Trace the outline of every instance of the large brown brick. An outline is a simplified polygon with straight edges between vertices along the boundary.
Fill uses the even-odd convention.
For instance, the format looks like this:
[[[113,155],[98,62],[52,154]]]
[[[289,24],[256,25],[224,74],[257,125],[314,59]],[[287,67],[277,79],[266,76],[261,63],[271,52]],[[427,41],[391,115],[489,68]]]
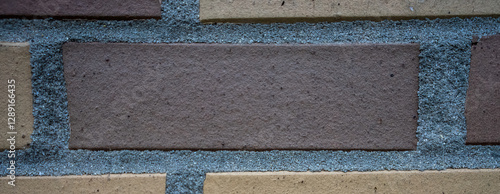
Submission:
[[[2,193],[17,194],[57,194],[80,193],[114,193],[118,194],[129,193],[139,193],[164,194],[166,186],[166,174],[109,174],[105,175],[80,175],[58,176],[34,176],[30,177],[24,176],[19,176],[15,177],[14,186],[8,184],[9,181],[13,181],[8,177],[0,177],[0,189]]]
[[[368,20],[400,19],[433,18],[467,17],[476,16],[500,16],[500,1],[496,0],[275,0],[258,1],[240,0],[200,0],[200,21],[208,23],[217,22],[314,22],[370,19]]]
[[[130,19],[153,18],[160,18],[161,14],[161,0],[95,0],[2,0],[0,3],[0,17],[26,17],[30,18],[37,17],[73,18],[88,18],[111,19]]]
[[[350,149],[383,150],[407,150],[416,148],[418,69],[419,44],[323,45],[250,45],[176,44],[66,43],[63,47],[64,69],[67,86],[71,131],[69,147],[73,149],[200,149],[207,150],[216,149],[259,150],[282,149]]]
[[[447,193],[497,193],[500,189],[500,170],[496,169],[471,170],[466,169],[458,170],[432,171],[390,171],[368,172],[260,172],[211,173],[207,173],[204,185],[204,194],[216,194],[237,193],[241,194],[260,193],[276,193],[299,194],[312,193],[316,194],[337,193],[347,194],[354,193],[416,193],[420,194],[434,193],[438,194]]]
[[[34,120],[33,115],[31,77],[31,69],[30,60],[29,43],[14,43],[0,42],[0,101],[2,101],[0,108],[0,150],[15,148],[10,146],[13,142],[16,149],[28,147],[31,141],[31,135],[33,131],[33,126]],[[9,104],[11,104],[11,110],[9,111]],[[7,139],[15,139],[13,140],[7,141]],[[9,100],[14,103],[8,103]],[[13,98],[8,97],[10,94]],[[13,92],[13,97],[11,92]]]
[[[470,144],[500,144],[500,63],[499,59],[500,53],[500,34],[495,36],[483,37],[477,44],[472,46],[472,52],[470,68],[469,83],[469,87],[467,91],[466,104],[466,111],[465,111],[467,127],[467,137],[466,142]]]

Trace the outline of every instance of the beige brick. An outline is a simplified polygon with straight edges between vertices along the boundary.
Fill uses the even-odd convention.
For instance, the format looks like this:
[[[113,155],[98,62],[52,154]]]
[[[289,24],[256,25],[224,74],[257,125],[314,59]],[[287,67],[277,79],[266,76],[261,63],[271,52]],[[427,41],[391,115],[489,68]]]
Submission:
[[[220,22],[296,22],[305,21],[309,22],[330,21],[353,20],[367,19],[371,20],[398,19],[431,18],[466,17],[473,16],[496,16],[500,15],[500,1],[496,0],[417,0],[307,0],[268,0],[264,1],[254,0],[200,0],[200,20],[205,23]]]
[[[15,135],[15,143],[16,149],[29,147],[28,146],[31,141],[30,135],[33,131],[32,98],[31,77],[31,72],[29,46],[29,43],[10,43],[0,42],[0,101],[2,101],[0,108],[0,150],[9,149],[10,145],[9,141],[6,140]],[[15,80],[15,108],[15,129],[11,131],[8,124],[8,109],[7,100],[9,100],[8,95],[8,80],[12,79]],[[17,134],[7,134],[7,132],[17,132]]]
[[[239,193],[239,194],[250,193],[286,193],[288,194],[321,193],[427,193],[497,193],[500,189],[500,169],[485,169],[477,170],[461,169],[459,170],[431,171],[388,171],[366,172],[350,172],[346,173],[340,172],[247,172],[225,173],[207,173],[204,185],[204,194],[210,194]]]
[[[101,175],[97,176],[89,175],[77,176],[73,175],[69,176],[42,176],[28,177],[24,176],[15,178],[15,186],[8,185],[9,177],[1,177],[0,191],[3,193],[18,194],[42,194],[49,193],[53,194],[82,193],[147,193],[164,194],[166,186],[166,174],[111,174],[109,175]]]

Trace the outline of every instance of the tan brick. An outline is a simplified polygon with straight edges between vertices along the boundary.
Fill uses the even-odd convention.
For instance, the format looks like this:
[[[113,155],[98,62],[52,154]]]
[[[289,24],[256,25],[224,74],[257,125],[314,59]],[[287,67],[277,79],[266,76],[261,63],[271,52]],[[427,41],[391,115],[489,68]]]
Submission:
[[[30,56],[28,43],[10,43],[0,42],[0,101],[2,101],[0,109],[0,124],[1,128],[0,135],[0,149],[7,149],[11,146],[8,140],[11,136],[15,136],[15,144],[16,148],[26,148],[31,141],[30,135],[33,131],[32,99],[31,76]],[[15,129],[11,131],[8,124],[8,109],[7,100],[9,100],[8,95],[8,80],[12,79],[15,81],[15,104]],[[7,134],[7,132],[17,132],[17,134]]]
[[[207,173],[204,185],[204,194],[210,194],[239,193],[239,194],[250,193],[285,193],[289,194],[320,193],[430,193],[497,193],[500,189],[500,169],[485,169],[477,170],[461,169],[459,170],[431,171],[389,171],[367,172],[350,172],[346,173],[340,172],[247,172],[225,173]]]
[[[166,174],[112,174],[108,175],[101,175],[97,176],[87,175],[77,176],[73,175],[69,176],[42,176],[28,177],[24,176],[15,178],[15,186],[8,185],[9,177],[1,177],[0,192],[5,193],[14,194],[18,193],[27,194],[35,193],[40,194],[49,193],[53,194],[82,193],[147,193],[164,194],[166,186]]]
[[[496,0],[449,0],[445,1],[437,0],[386,0],[382,1],[364,0],[268,0],[264,1],[248,0],[200,0],[200,18],[201,22],[209,23],[214,22],[293,22],[306,21],[310,22],[327,21],[353,20],[364,19],[374,20],[395,19],[430,18],[441,17],[439,18],[478,16],[496,16],[500,15],[500,1]]]

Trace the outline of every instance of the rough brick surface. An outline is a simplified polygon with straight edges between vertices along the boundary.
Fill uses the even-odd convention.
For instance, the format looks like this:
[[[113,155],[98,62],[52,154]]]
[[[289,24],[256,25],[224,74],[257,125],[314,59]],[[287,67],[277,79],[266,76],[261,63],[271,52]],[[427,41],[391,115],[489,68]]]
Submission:
[[[69,148],[104,149],[232,149],[255,150],[286,149],[355,149],[378,150],[407,150],[416,148],[418,69],[419,44],[359,45],[238,45],[178,44],[66,43],[63,47],[64,70],[67,87],[71,129]]]
[[[10,149],[10,141],[6,141],[12,136],[14,136],[16,149],[28,147],[31,141],[30,137],[33,131],[33,113],[31,82],[31,71],[29,45],[28,43],[12,43],[0,42],[0,100],[2,101],[0,109],[0,140],[0,149]],[[13,107],[15,114],[14,118],[15,118],[14,130],[10,130],[10,125],[7,124],[13,122],[8,120],[8,100],[10,100],[7,95],[10,95],[7,85],[14,85],[15,102]],[[15,83],[9,84],[7,80],[14,80]],[[8,132],[14,132],[18,134],[8,134]]]
[[[363,0],[273,0],[259,1],[237,0],[226,1],[214,0],[200,0],[200,20],[203,22],[297,22],[306,21],[310,22],[327,21],[353,20],[366,19],[374,20],[395,19],[434,18],[464,17],[471,16],[496,16],[500,15],[500,1],[496,0],[448,0],[444,1],[434,0],[387,0],[383,1]]]
[[[1,177],[2,184],[0,184],[0,189],[2,193],[17,194],[37,193],[44,194],[48,193],[55,194],[82,193],[114,193],[118,194],[127,193],[140,193],[163,194],[165,193],[166,183],[166,174],[107,174],[109,175],[89,176],[91,175],[73,176],[36,176],[32,177],[20,176],[16,177],[15,187],[7,184],[9,177]]]
[[[160,18],[161,14],[161,2],[158,0],[96,0],[2,0],[0,3],[0,17],[44,17],[67,18],[82,18],[117,19],[129,19],[152,18]]]
[[[466,141],[470,144],[500,144],[500,62],[499,58],[500,54],[500,35],[488,37],[483,37],[477,44],[472,46],[472,51],[470,72],[469,79],[469,87],[467,91],[466,104],[467,137]]]
[[[500,189],[500,170],[496,169],[480,170],[465,170],[427,171],[390,171],[368,172],[350,172],[346,173],[340,172],[247,172],[225,173],[207,173],[204,185],[204,194],[216,194],[237,193],[241,194],[260,193],[281,193],[294,194],[313,193],[318,194],[333,193],[417,193],[497,193]]]

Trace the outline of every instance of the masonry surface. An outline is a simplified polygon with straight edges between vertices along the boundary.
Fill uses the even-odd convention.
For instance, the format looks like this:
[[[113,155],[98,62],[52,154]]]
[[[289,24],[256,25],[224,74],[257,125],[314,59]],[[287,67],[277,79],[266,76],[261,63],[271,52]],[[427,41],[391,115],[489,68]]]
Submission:
[[[284,45],[178,44],[66,43],[63,47],[63,55],[71,129],[69,149],[118,149],[263,150],[410,150],[416,148],[418,66],[419,44],[325,45]]]
[[[107,0],[103,1],[87,0],[3,0],[0,4],[0,18],[10,17],[25,18],[45,18],[49,17],[83,19],[81,18],[94,19],[122,19],[159,18],[161,14],[160,1],[156,0],[144,0],[140,1],[128,0]]]
[[[0,77],[6,81],[0,83],[1,88],[8,88],[0,91],[0,96],[9,97],[4,100],[10,100],[12,103],[9,111],[8,106],[1,110],[0,125],[4,127],[0,136],[3,141],[0,142],[0,149],[10,149],[13,144],[16,147],[12,150],[29,147],[31,140],[30,136],[31,136],[33,129],[32,103],[31,72],[29,47],[29,43],[10,43],[0,42],[0,57],[2,60],[0,63]],[[8,139],[12,139],[9,141],[5,141]]]
[[[500,144],[500,120],[497,118],[500,118],[500,63],[498,60],[500,50],[498,46],[500,42],[500,34],[495,36],[485,37],[481,40],[472,46],[471,65],[469,88],[467,93],[466,104],[467,134],[467,143],[476,144]]]
[[[30,148],[16,151],[17,176],[39,176],[94,175],[132,173],[157,173],[166,174],[166,193],[202,193],[206,173],[226,172],[265,171],[346,171],[416,170],[473,169],[492,169],[500,167],[500,147],[496,145],[466,145],[466,133],[465,103],[470,70],[472,37],[478,36],[480,42],[482,37],[500,33],[500,22],[499,18],[483,17],[407,20],[396,21],[386,20],[377,22],[360,20],[356,21],[308,23],[238,24],[202,24],[199,19],[199,2],[194,0],[180,1],[163,1],[161,5],[161,19],[129,20],[125,21],[103,20],[19,19],[0,19],[0,42],[30,42],[34,127]],[[68,110],[68,90],[64,72],[63,45],[68,42],[87,43],[93,42],[106,43],[165,43],[252,44],[257,43],[272,44],[419,44],[418,101],[418,116],[416,132],[417,145],[415,150],[403,151],[346,151],[324,150],[309,151],[285,150],[258,151],[142,150],[105,150],[69,149],[70,129],[70,116]],[[7,157],[8,150],[4,150],[0,155],[1,166],[7,166],[9,161]],[[5,177],[10,172],[2,167],[0,174]]]
[[[500,187],[498,181],[500,174],[498,169],[465,170],[462,169],[458,170],[432,171],[386,171],[364,172],[350,172],[346,173],[340,172],[242,172],[220,173],[208,173],[204,185],[204,194],[255,193],[282,193],[293,194],[312,193],[316,194],[331,193],[343,193],[347,194],[364,193],[392,193],[396,194],[401,193],[496,193]]]

